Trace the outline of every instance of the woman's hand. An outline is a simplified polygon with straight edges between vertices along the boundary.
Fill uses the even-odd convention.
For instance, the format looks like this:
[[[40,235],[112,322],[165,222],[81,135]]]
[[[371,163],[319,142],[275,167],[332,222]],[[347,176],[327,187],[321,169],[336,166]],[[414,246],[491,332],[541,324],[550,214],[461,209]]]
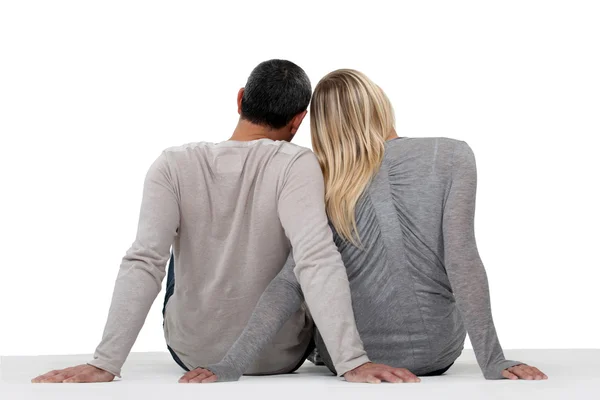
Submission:
[[[502,371],[502,374],[505,378],[513,380],[523,379],[524,380],[543,380],[548,379],[548,376],[541,372],[538,368],[524,364],[520,364],[506,369]]]
[[[39,376],[31,380],[32,383],[86,383],[109,382],[113,380],[115,376],[108,372],[87,364],[84,364],[73,367],[67,368],[60,370],[54,370]]]
[[[376,383],[386,382],[395,383],[409,382],[414,383],[420,382],[420,379],[410,371],[404,368],[395,368],[382,364],[366,363],[344,374],[344,378],[349,382]]]
[[[181,383],[212,383],[217,381],[217,376],[212,372],[206,369],[202,368],[197,368],[190,371],[183,375],[178,382]]]

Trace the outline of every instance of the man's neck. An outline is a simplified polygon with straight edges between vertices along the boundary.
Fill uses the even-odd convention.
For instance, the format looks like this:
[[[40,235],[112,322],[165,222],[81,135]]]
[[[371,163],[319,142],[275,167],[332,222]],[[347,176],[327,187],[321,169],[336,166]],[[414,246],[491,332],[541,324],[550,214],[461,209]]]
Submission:
[[[230,139],[228,140],[239,141],[250,141],[262,139],[267,139],[276,140],[281,137],[285,135],[277,130],[267,127],[260,125],[254,124],[246,120],[240,119]]]

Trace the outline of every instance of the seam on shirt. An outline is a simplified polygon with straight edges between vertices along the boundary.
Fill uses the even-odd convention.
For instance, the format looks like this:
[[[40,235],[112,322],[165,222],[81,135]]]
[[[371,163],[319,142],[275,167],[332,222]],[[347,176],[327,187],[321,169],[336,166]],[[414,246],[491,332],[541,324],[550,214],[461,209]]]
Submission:
[[[439,143],[439,138],[435,138],[434,142],[435,144],[433,157],[432,168],[430,173],[435,173],[436,169],[437,159]]]
[[[416,302],[418,306],[419,315],[422,325],[426,330],[425,334],[429,345],[429,352],[428,357],[430,366],[433,361],[434,354],[433,353],[433,347],[431,341],[431,336],[428,329],[427,330],[427,325],[424,320],[419,297],[417,294],[415,286],[415,280],[413,274],[409,272],[411,276],[411,285]],[[389,177],[389,175],[387,181],[389,188],[390,198],[392,198],[392,189]],[[436,155],[438,148],[438,139],[436,139]],[[407,239],[403,233],[402,238],[403,243]],[[395,206],[392,200],[392,205],[395,209]],[[435,255],[435,251],[431,253]]]
[[[418,307],[418,313],[423,327],[426,328],[427,326],[425,323],[421,309],[421,305],[419,300],[419,296],[417,295],[415,286],[415,282],[413,274],[409,270],[409,274],[411,277],[411,285],[413,294]],[[429,355],[428,353],[429,364],[431,365],[433,358],[433,349],[429,332],[427,331],[425,334],[427,338],[427,341],[429,345]],[[388,175],[387,181],[390,197],[391,198],[392,189],[390,181]],[[404,247],[405,237],[402,233],[403,248]],[[413,349],[413,361],[414,359],[414,348],[411,341],[411,346]],[[395,210],[395,207],[392,201],[392,205]]]
[[[456,141],[454,145],[451,162],[450,165],[450,174],[449,183],[446,185],[444,197],[442,209],[444,213],[445,211],[447,201],[454,178],[454,163],[455,159],[456,149],[460,143],[464,143],[465,142]]]
[[[413,362],[413,366],[417,364],[416,359],[414,346],[411,337],[413,333],[412,331],[409,331],[409,341],[410,343]],[[389,261],[389,254],[387,245],[384,243],[383,247],[383,251],[385,252],[386,257],[386,261]],[[379,225],[381,225],[381,221],[377,212],[375,212],[375,216],[377,220]],[[372,205],[373,203],[370,193],[368,193],[369,199]],[[408,329],[407,323],[406,325],[404,318],[403,319],[403,323],[407,328]],[[381,226],[379,226],[380,231],[381,230]],[[373,208],[377,208],[374,205]]]
[[[377,178],[380,173],[386,173],[379,178],[386,181],[387,187],[386,186],[387,193],[391,200],[391,187],[387,173],[388,170],[386,161],[384,157],[378,174],[373,178]],[[375,216],[378,222],[380,231],[384,224],[383,224],[373,198],[371,190],[375,181],[374,179],[369,186],[367,194],[375,212]],[[414,280],[412,274],[408,271],[406,271],[410,277],[413,290],[412,295],[417,306],[417,311],[419,314],[419,318],[423,327],[426,327],[423,319],[419,301],[414,290]],[[411,347],[413,366],[417,366],[417,358],[415,354],[415,350],[412,338],[413,335],[420,333],[409,328],[409,324],[405,325],[409,331],[409,339]],[[385,236],[382,231],[382,235],[384,238],[384,246],[383,246],[386,256],[386,260],[388,263],[390,259],[388,246],[385,240]],[[432,351],[430,338],[428,333],[426,331],[427,342],[429,345],[429,353],[427,358],[430,363],[431,361],[431,355]],[[400,227],[399,226],[401,237],[399,238],[402,244],[404,248],[404,236]],[[405,259],[405,253],[403,248],[402,250],[402,254]],[[393,207],[395,212],[397,212],[392,202],[391,207]],[[386,172],[381,170],[385,168]]]

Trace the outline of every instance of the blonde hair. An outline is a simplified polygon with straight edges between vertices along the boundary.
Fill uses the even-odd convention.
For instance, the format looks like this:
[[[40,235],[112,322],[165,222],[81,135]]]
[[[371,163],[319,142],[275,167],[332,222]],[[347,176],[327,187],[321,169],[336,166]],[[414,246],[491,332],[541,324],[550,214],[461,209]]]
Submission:
[[[341,69],[332,72],[322,78],[315,88],[310,107],[311,119],[310,124],[313,149],[319,161],[324,177],[326,210],[329,218],[337,232],[342,238],[357,246],[359,242],[355,213],[355,208],[360,197],[380,167],[383,158],[386,140],[394,130],[394,117],[392,105],[384,92],[363,73],[349,69]]]

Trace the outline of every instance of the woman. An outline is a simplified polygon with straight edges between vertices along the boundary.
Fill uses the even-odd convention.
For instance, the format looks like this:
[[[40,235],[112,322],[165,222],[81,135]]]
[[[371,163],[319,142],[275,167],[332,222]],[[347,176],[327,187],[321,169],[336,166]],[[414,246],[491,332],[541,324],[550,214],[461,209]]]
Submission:
[[[353,70],[337,70],[324,77],[315,88],[311,104],[311,131],[313,147],[324,174],[327,212],[337,245],[347,269],[357,326],[369,358],[375,362],[405,368],[417,375],[440,375],[448,369],[460,355],[468,331],[479,364],[486,379],[547,379],[543,372],[519,362],[505,359],[493,324],[486,272],[478,254],[474,233],[474,217],[476,190],[476,169],[474,155],[466,142],[443,138],[405,138],[396,136],[392,107],[384,92],[363,74]],[[202,376],[205,382],[237,380],[292,313],[300,307],[303,299],[300,287],[293,273],[293,259],[291,254],[286,265],[261,298],[246,329],[221,362],[190,373]],[[315,338],[317,349],[331,372],[336,370],[317,331]]]

